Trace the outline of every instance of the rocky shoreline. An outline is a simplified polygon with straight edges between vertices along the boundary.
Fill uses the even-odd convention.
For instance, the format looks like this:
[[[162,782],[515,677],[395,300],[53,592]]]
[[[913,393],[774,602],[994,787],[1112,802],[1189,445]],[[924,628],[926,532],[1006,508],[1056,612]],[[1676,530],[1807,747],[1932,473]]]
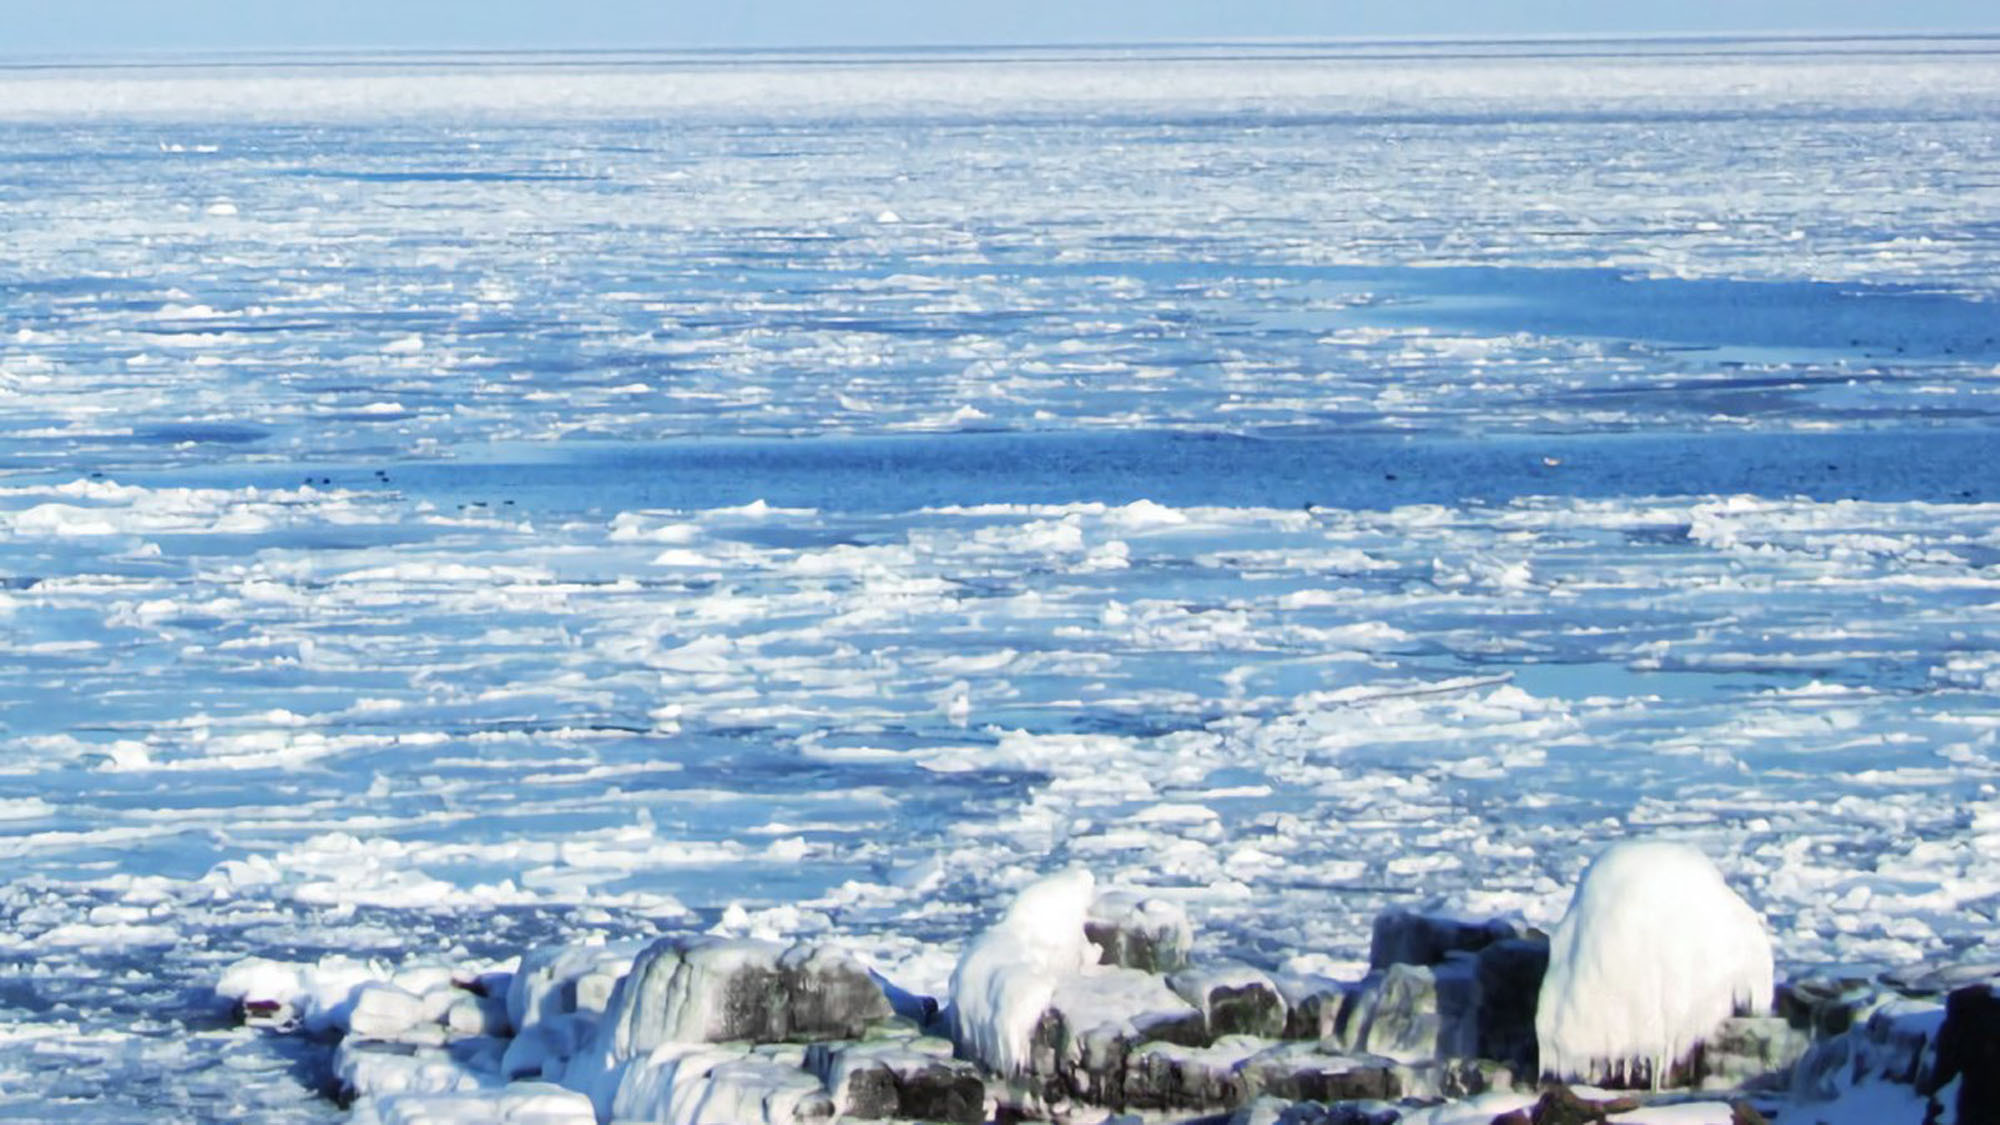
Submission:
[[[1368,973],[1358,980],[1293,977],[1192,959],[1193,926],[1175,904],[1124,891],[1097,892],[1088,875],[1071,871],[1030,887],[994,928],[969,944],[945,998],[908,993],[836,947],[704,936],[531,949],[506,969],[415,967],[392,973],[336,958],[309,965],[250,959],[231,968],[216,987],[245,1023],[331,1042],[335,1091],[362,1125],[595,1125],[600,1122],[761,1125],[871,1120],[939,1122],[1226,1122],[1230,1125],[1524,1125],[1600,1121],[1673,1125],[1868,1121],[1936,1125],[1999,1121],[2000,965],[1809,971],[1786,978],[1656,1059],[1599,1056],[1577,1072],[1548,1062],[1566,1041],[1550,1016],[1583,937],[1573,926],[1590,882],[1554,936],[1511,921],[1392,911],[1375,918]],[[1646,1015],[1614,987],[1584,998],[1580,1018],[1598,1032]],[[1628,982],[1648,978],[1629,942],[1594,953]],[[1675,979],[1667,1006],[1700,993],[1701,980]]]

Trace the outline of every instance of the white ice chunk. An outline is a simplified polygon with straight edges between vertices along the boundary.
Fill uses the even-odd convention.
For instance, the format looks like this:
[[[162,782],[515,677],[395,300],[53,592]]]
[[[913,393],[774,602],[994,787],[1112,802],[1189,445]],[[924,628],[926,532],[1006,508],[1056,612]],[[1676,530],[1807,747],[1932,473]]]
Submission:
[[[1740,1008],[1765,1011],[1774,990],[1771,942],[1758,915],[1728,887],[1712,861],[1686,845],[1659,841],[1634,841],[1613,845],[1593,860],[1551,941],[1551,960],[1539,998],[1536,1023],[1544,1072],[1568,1078],[1636,1077],[1643,1066],[1656,1086],[1665,1080],[1670,1068]]]

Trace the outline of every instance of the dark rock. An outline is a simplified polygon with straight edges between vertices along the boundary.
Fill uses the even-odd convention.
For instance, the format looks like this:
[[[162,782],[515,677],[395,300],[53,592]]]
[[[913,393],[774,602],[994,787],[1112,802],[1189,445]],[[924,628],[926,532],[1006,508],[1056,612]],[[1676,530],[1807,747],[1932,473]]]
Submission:
[[[1992,985],[1980,984],[1954,990],[1947,999],[1944,1018],[1936,1037],[1936,1063],[1923,1092],[1935,1094],[1957,1079],[1956,1120],[1961,1123],[2000,1122],[2000,995]]]
[[[1945,1018],[1945,1007],[1931,1001],[1896,998],[1877,1006],[1862,1023],[1842,1034],[1815,1043],[1794,1066],[1791,1093],[1801,1105],[1834,1100],[1854,1085],[1870,1082],[1891,1082],[1914,1086],[1932,1068],[1933,1044]]]
[[[957,1060],[938,1060],[914,1070],[897,1073],[898,1117],[947,1125],[977,1125],[985,1119],[986,1086],[976,1066]]]
[[[882,1120],[899,1116],[900,1100],[896,1077],[888,1067],[877,1065],[856,1070],[846,1076],[846,1085],[841,1092],[845,1097],[845,1116],[861,1120]]]
[[[1549,963],[1549,947],[1546,939],[1509,938],[1486,946],[1477,955],[1475,973],[1477,982],[1476,1055],[1504,1063],[1517,1074],[1533,1076],[1539,1072],[1535,1015],[1542,981]]]
[[[818,1076],[843,1107],[843,1118],[861,1120],[897,1119],[969,1125],[985,1120],[986,1085],[976,1064],[950,1057],[950,1041],[931,1038],[910,1038],[847,1044],[814,1044],[805,1051],[804,1068]]]
[[[1127,1060],[1121,1106],[1143,1110],[1196,1110],[1236,1105],[1242,1101],[1246,1091],[1239,1070],[1245,1060],[1268,1047],[1263,1041],[1232,1037],[1207,1048],[1193,1048],[1157,1043],[1147,1044],[1133,1051]]]
[[[1208,1036],[1215,1038],[1230,1035],[1248,1035],[1274,1039],[1285,1033],[1289,1008],[1275,983],[1263,973],[1246,967],[1217,967],[1187,970],[1167,978],[1170,988],[1204,1014]]]
[[[1794,1026],[1816,1039],[1842,1034],[1863,1018],[1888,995],[1876,982],[1876,973],[1858,970],[1826,969],[1786,980],[1777,985],[1774,1010]]]
[[[1131,892],[1112,891],[1099,895],[1093,902],[1085,922],[1085,936],[1101,950],[1100,963],[1161,974],[1172,973],[1187,967],[1193,932],[1185,912],[1178,905],[1156,898],[1146,898]]]
[[[1504,919],[1471,920],[1392,909],[1379,915],[1374,920],[1370,953],[1370,970],[1385,969],[1394,964],[1431,965],[1439,963],[1455,952],[1475,953],[1496,941],[1527,936],[1524,928]]]
[[[1269,1049],[1246,1060],[1239,1069],[1246,1095],[1269,1095],[1294,1101],[1316,1101],[1327,1102],[1392,1099],[1402,1094],[1392,1061],[1385,1058],[1324,1053],[1312,1044],[1287,1044]]]
[[[1433,966],[1398,963],[1366,977],[1343,1010],[1335,1036],[1342,1046],[1406,1062],[1473,1056],[1478,1053],[1476,959],[1463,953]]]
[[[1788,1079],[1791,1067],[1809,1048],[1811,1041],[1807,1033],[1794,1027],[1783,1016],[1735,1017],[1723,1022],[1702,1046],[1700,1080],[1719,1079],[1734,1087],[1754,1083],[1771,1085]]]
[[[1600,1101],[1585,1099],[1566,1086],[1554,1085],[1545,1088],[1535,1105],[1525,1110],[1517,1110],[1494,1118],[1493,1125],[1603,1125],[1612,1114],[1625,1113],[1637,1108],[1640,1102],[1631,1098],[1620,1098]]]
[[[1427,1063],[1399,1065],[1394,1071],[1403,1097],[1439,1097],[1454,1100],[1469,1098],[1493,1091],[1515,1089],[1517,1075],[1509,1068],[1492,1060],[1478,1059],[1446,1059]]]
[[[1352,984],[1315,979],[1276,977],[1274,981],[1287,1005],[1286,1025],[1282,1033],[1283,1038],[1297,1040],[1319,1040],[1335,1038],[1339,1024],[1339,1017],[1357,986]]]

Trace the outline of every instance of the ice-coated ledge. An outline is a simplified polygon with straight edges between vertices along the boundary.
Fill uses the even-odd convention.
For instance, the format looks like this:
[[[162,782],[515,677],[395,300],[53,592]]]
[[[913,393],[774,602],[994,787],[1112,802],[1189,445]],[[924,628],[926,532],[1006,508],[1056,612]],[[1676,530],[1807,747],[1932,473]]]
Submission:
[[[1170,906],[1098,889],[1087,871],[1067,870],[1024,888],[994,926],[966,946],[944,1004],[901,991],[835,946],[705,937],[532,949],[510,965],[412,966],[396,971],[336,958],[305,966],[252,958],[230,968],[216,986],[247,1024],[338,1038],[331,1073],[363,1125],[662,1122],[678,1125],[792,1125],[843,1120],[1087,1122],[1136,1113],[1153,1122],[1231,1116],[1242,1125],[1540,1124],[1580,1113],[1608,1121],[1734,1125],[1788,1105],[1836,1115],[1892,1102],[1976,1122],[1997,1105],[1988,1064],[2000,1048],[2000,966],[1921,966],[1888,973],[1805,973],[1773,987],[1761,927],[1700,853],[1679,845],[1628,843],[1609,847],[1587,874],[1553,939],[1504,921],[1395,911],[1378,918],[1375,964],[1360,981],[1306,980],[1235,963],[1185,963],[1169,975],[1117,963],[1121,951],[1175,949],[1192,927]],[[1574,1021],[1625,1038],[1580,1052]],[[1667,986],[1678,990],[1670,1013],[1659,1007]],[[1542,1085],[1568,1076],[1595,1086]]]

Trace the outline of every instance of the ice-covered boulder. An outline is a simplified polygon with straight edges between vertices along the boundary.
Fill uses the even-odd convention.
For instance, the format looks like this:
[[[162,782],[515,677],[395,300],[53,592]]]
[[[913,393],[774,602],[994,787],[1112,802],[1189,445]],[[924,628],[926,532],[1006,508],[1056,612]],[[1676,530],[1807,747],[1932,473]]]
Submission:
[[[986,1085],[976,1065],[953,1057],[950,1041],[923,1037],[844,1044],[817,1044],[807,1049],[806,1065],[831,1092],[835,1108],[843,1119],[866,1120],[899,1119],[941,1123],[945,1125],[976,1125],[986,1119]]]
[[[673,938],[656,941],[643,952],[611,994],[603,1019],[610,1049],[618,1057],[632,1057],[665,1043],[726,1042],[776,1043],[861,1038],[870,1024],[893,1017],[891,1006],[876,979],[853,957],[832,947],[741,939]]]
[[[997,923],[970,942],[952,973],[948,1024],[960,1052],[1006,1078],[1028,1070],[1031,1041],[1038,1023],[1049,1009],[1058,983],[1096,960],[1096,951],[1086,937],[1085,926],[1096,883],[1087,870],[1073,869],[1040,880],[1023,890]]]
[[[1728,887],[1714,864],[1696,849],[1670,842],[1642,841],[1613,844],[1588,867],[1567,911],[1551,937],[1550,962],[1540,993],[1535,1024],[1542,1072],[1599,1084],[1664,1084],[1671,1071],[1733,1014],[1766,1012],[1774,993],[1771,943],[1760,917]]]
[[[1357,982],[1337,981],[1315,976],[1279,975],[1272,977],[1287,1005],[1287,1019],[1283,1037],[1287,1039],[1330,1039],[1336,1037],[1341,1013],[1346,1009],[1359,986]]]
[[[1182,970],[1167,979],[1172,990],[1203,1014],[1208,1036],[1246,1035],[1275,1038],[1283,1035],[1287,1024],[1288,1006],[1278,987],[1268,975],[1249,966],[1221,965]]]
[[[1096,896],[1085,917],[1084,932],[1089,941],[1100,949],[1100,963],[1159,973],[1173,973],[1188,967],[1193,930],[1185,911],[1178,904],[1128,891],[1106,891]]]
[[[1314,1044],[1290,1043],[1267,1048],[1246,1060],[1238,1069],[1244,1089],[1249,1096],[1269,1095],[1294,1101],[1336,1102],[1395,1099],[1403,1093],[1392,1061],[1376,1055],[1331,1053]]]
[[[1088,966],[1060,980],[1032,1034],[1026,1067],[1017,1075],[1026,1078],[1029,1091],[1048,1104],[1073,1099],[1096,1105],[1123,1106],[1127,1060],[1135,1048],[1152,1041],[1194,1045],[1208,1042],[1204,1015],[1167,987],[1163,978],[1135,970],[1106,966]]]

